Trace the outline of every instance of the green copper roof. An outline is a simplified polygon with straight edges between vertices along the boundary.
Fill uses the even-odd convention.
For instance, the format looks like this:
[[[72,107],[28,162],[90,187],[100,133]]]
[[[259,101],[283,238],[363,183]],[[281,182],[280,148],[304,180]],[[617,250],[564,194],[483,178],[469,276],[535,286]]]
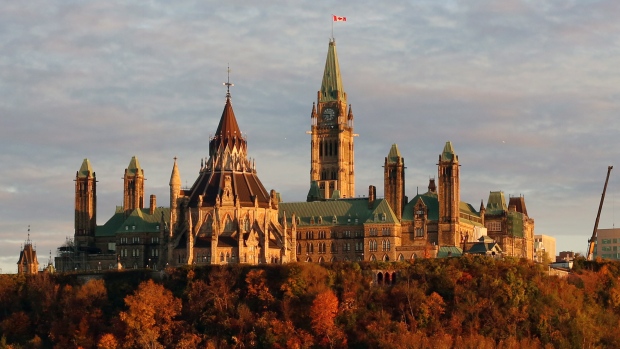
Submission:
[[[141,171],[140,163],[139,162],[136,156],[133,156],[127,169],[127,173],[131,175],[139,174]]]
[[[441,155],[441,160],[444,161],[450,161],[454,159],[455,153],[453,149],[453,147],[450,141],[447,141],[445,145],[443,151]]]
[[[461,248],[453,246],[440,246],[437,254],[437,258],[458,257],[462,256],[463,252]]]
[[[317,181],[313,181],[312,180],[310,189],[307,195],[307,202],[315,201],[324,199],[321,192]]]
[[[338,101],[338,92],[340,92],[341,99],[346,105],[346,95],[343,88],[336,47],[335,40],[331,39],[329,45],[328,51],[320,93],[319,103],[320,102]]]
[[[467,253],[474,254],[486,254],[490,252],[497,252],[501,253],[502,251],[500,246],[491,238],[485,235],[478,239],[479,242],[473,244]]]
[[[398,223],[398,219],[385,199],[377,199],[369,209],[368,198],[351,198],[345,199],[307,202],[279,203],[280,214],[286,213],[289,224],[293,213],[299,220],[299,225],[347,225],[375,223],[379,224],[390,223]]]
[[[417,195],[404,206],[402,221],[412,221],[414,218],[414,207],[419,200],[422,200],[427,209],[427,213],[429,221],[438,221],[439,217],[439,205],[437,193],[428,192],[426,193]],[[471,204],[461,201],[459,205],[459,212],[460,210],[459,221],[462,223],[467,223],[476,226],[482,226],[480,219],[480,213],[476,211]]]
[[[491,191],[488,200],[486,208],[486,214],[495,215],[500,214],[507,211],[507,207],[504,195],[504,193],[500,191]]]
[[[391,148],[387,157],[388,164],[389,163],[397,163],[401,157],[397,144],[393,144],[391,147]]]
[[[170,213],[170,209],[162,207],[155,208],[154,213],[150,214],[149,208],[140,209],[136,209],[129,214],[126,218],[122,207],[117,206],[114,214],[103,226],[97,226],[96,233],[97,237],[114,236],[117,234],[130,233],[154,233],[159,232],[158,226],[161,224],[162,214],[165,223],[169,223]]]
[[[85,158],[78,172],[78,177],[81,178],[92,178],[94,174],[90,163],[88,159],[86,158]]]
[[[461,201],[459,207],[460,214],[459,217],[459,222],[463,223],[467,223],[476,226],[483,226],[480,220],[480,212],[476,211],[474,207],[471,204]]]
[[[437,193],[427,192],[428,193],[420,194],[416,195],[410,202],[405,205],[403,212],[402,221],[412,221],[414,218],[414,207],[418,200],[422,200],[422,201],[427,208],[428,219],[432,221],[437,221],[439,218],[439,207]]]

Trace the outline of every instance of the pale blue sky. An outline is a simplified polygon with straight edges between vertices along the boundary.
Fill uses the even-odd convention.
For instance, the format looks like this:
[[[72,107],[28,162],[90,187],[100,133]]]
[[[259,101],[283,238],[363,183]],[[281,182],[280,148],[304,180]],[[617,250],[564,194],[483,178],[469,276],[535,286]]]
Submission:
[[[536,221],[536,233],[556,236],[558,250],[584,251],[594,223],[607,166],[619,158],[620,98],[620,3],[616,1],[351,1],[149,1],[31,1],[0,4],[0,217],[0,266],[3,272],[13,272],[30,223],[41,263],[73,232],[74,176],[84,158],[89,158],[98,179],[98,223],[102,225],[122,199],[122,174],[134,154],[145,168],[147,195],[156,193],[159,205],[169,206],[168,184],[173,158],[177,155],[183,184],[191,185],[197,176],[201,158],[208,155],[208,138],[215,130],[224,105],[226,66],[231,65],[233,107],[264,186],[279,191],[285,201],[304,201],[309,185],[309,114],[320,85],[331,27],[331,13],[347,17],[347,23],[335,23],[334,28],[344,85],[356,118],[356,194],[364,196],[372,183],[382,196],[382,165],[392,143],[397,143],[407,164],[407,196],[426,190],[429,177],[436,177],[436,160],[446,141],[451,140],[462,164],[461,198],[477,207],[490,191],[501,190],[507,195],[524,195],[529,213]],[[612,172],[600,226],[609,229],[615,222],[615,202],[620,200],[620,174]]]

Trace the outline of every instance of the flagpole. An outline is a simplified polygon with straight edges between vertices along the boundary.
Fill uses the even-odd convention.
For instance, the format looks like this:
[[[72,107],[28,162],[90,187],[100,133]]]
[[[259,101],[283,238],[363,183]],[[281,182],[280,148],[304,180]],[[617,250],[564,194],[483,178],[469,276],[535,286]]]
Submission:
[[[333,17],[334,15],[332,14],[331,29],[331,36],[333,41],[334,37],[333,30],[334,25],[333,24],[334,22]]]

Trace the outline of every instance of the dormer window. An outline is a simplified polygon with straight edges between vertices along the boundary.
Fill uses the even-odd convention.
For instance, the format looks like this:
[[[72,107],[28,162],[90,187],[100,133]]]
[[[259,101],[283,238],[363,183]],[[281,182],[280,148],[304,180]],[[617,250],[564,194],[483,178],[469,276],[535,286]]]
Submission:
[[[129,226],[125,226],[125,229],[126,231],[129,230]]]
[[[336,224],[337,222],[337,218],[334,214],[332,221],[333,224]]]
[[[160,226],[158,225],[157,224],[155,228],[157,229],[155,230],[158,230],[160,229]]]
[[[135,230],[136,228],[136,226],[134,225],[132,225],[132,230]]]

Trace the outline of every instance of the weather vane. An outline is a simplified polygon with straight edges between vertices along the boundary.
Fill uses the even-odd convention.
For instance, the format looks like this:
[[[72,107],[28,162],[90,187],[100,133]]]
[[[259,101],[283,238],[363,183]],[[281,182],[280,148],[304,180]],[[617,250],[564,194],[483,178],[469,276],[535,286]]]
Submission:
[[[231,71],[229,65],[227,71],[228,75],[227,78],[227,82],[223,83],[227,88],[227,92],[226,97],[229,98],[231,97],[230,92],[230,87],[235,85],[232,83],[230,83],[230,73]]]

